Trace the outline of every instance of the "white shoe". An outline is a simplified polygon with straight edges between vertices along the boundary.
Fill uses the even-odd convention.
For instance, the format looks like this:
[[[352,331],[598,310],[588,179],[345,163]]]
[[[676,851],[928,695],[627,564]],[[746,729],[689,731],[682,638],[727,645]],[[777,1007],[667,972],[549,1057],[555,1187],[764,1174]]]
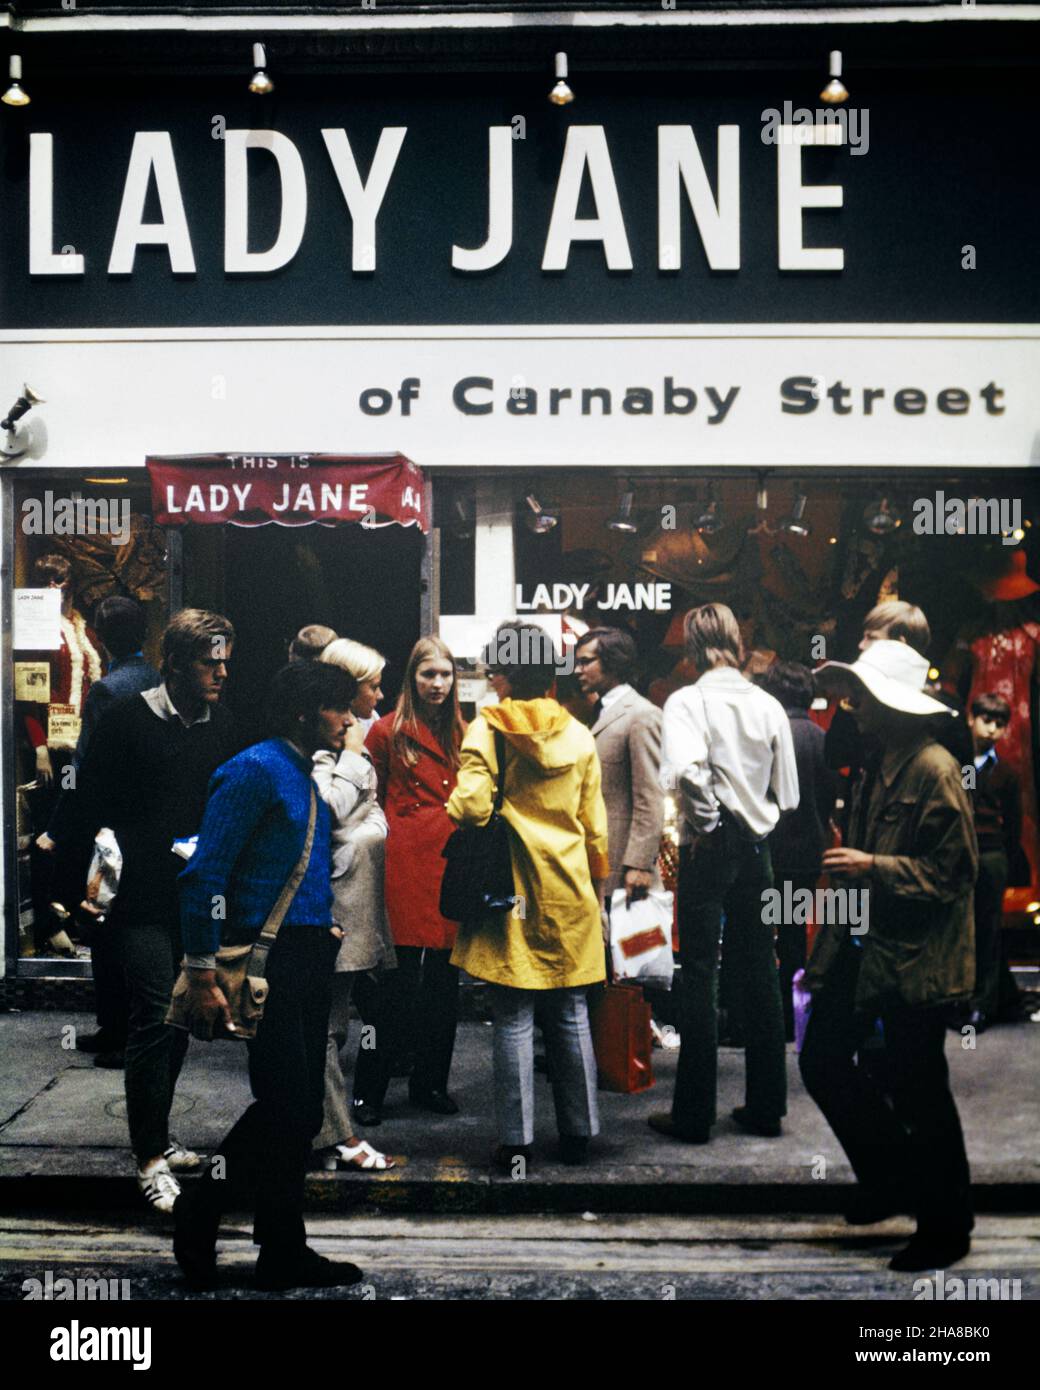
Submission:
[[[152,1207],[164,1214],[172,1213],[175,1202],[181,1191],[180,1185],[172,1173],[164,1157],[153,1160],[146,1168],[138,1170],[137,1182],[138,1188]]]
[[[365,1141],[357,1141],[351,1146],[341,1143],[323,1153],[323,1167],[325,1171],[334,1172],[341,1168],[353,1168],[363,1171],[382,1171],[396,1167],[395,1160],[382,1153]]]
[[[203,1160],[199,1154],[186,1148],[174,1137],[170,1135],[170,1142],[162,1157],[172,1172],[189,1172],[197,1170],[202,1166]]]

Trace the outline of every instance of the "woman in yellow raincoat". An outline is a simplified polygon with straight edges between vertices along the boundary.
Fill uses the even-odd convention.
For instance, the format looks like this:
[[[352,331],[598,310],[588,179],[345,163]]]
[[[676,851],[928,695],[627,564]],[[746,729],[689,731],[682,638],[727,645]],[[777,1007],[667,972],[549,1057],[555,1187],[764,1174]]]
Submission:
[[[606,978],[598,888],[608,873],[607,825],[598,758],[591,733],[548,695],[560,663],[547,634],[539,627],[512,621],[499,628],[483,657],[500,704],[482,709],[463,740],[457,784],[446,806],[449,817],[458,825],[482,825],[490,818],[499,772],[494,733],[499,730],[505,742],[503,817],[513,832],[510,837],[516,905],[512,911],[460,926],[451,962],[494,986],[494,1064],[496,1125],[500,1142],[492,1158],[502,1168],[532,1156],[534,1099],[533,1032],[536,1005],[545,1037],[563,1161],[574,1163],[584,1160],[589,1138],[598,1133],[597,1076],[587,1012],[586,988]]]

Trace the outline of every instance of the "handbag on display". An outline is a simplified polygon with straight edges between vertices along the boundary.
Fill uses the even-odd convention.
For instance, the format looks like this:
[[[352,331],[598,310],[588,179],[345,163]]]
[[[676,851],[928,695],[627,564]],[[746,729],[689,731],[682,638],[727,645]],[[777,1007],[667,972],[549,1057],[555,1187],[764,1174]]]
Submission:
[[[666,990],[671,988],[674,966],[674,960],[671,941],[673,920],[673,893],[665,890],[650,890],[644,898],[627,904],[625,888],[618,888],[612,894],[610,906],[610,949],[614,980],[618,982],[636,981]]]
[[[441,886],[439,906],[441,914],[450,921],[467,922],[511,909],[516,901],[514,886],[508,824],[500,814],[504,791],[505,769],[505,740],[500,731],[494,730],[494,737],[497,765],[497,783],[491,816],[484,826],[464,826],[456,828],[447,841],[442,852],[445,864]]]
[[[626,1094],[641,1092],[655,1085],[652,1068],[651,1006],[644,998],[640,984],[608,982],[596,998],[589,997],[590,1024],[601,1089]]]
[[[266,973],[268,956],[283,920],[307,871],[313,844],[317,807],[316,791],[312,782],[310,786],[310,806],[305,844],[295,867],[270,911],[257,939],[251,943],[223,946],[216,951],[216,984],[226,997],[235,1031],[228,1031],[222,1023],[215,1024],[210,1040],[248,1041],[255,1038],[262,1018],[269,991]],[[187,968],[182,966],[174,986],[165,1023],[189,1031],[191,1026],[187,1010],[189,979]]]

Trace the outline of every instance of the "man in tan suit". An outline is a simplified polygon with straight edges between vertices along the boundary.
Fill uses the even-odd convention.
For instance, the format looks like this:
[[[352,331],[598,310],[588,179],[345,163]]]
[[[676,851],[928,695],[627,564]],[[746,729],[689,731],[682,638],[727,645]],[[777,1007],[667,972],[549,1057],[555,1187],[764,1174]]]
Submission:
[[[616,887],[624,887],[628,901],[638,900],[662,886],[656,863],[662,833],[664,809],[660,778],[662,712],[629,684],[638,664],[636,646],[630,635],[618,628],[592,628],[579,639],[575,653],[575,670],[582,692],[600,697],[599,715],[592,729],[602,769],[602,788],[608,816],[608,849],[611,871],[603,886],[607,906]]]

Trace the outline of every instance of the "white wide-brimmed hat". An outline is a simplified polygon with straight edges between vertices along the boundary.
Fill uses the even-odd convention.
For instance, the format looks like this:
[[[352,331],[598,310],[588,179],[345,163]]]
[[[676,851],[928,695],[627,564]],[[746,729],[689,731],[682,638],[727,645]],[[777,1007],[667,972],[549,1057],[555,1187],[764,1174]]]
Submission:
[[[824,691],[853,682],[865,688],[878,702],[891,709],[913,716],[955,715],[953,710],[923,690],[929,667],[929,661],[905,643],[891,640],[873,641],[854,663],[826,662],[812,673],[817,683]]]

